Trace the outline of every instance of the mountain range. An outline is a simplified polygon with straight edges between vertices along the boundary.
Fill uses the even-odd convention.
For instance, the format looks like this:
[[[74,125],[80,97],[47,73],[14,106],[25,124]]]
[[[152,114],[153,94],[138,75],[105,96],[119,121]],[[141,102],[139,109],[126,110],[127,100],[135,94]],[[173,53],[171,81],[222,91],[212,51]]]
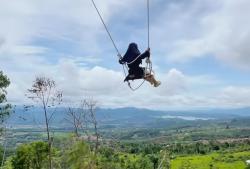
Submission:
[[[99,123],[104,126],[117,127],[130,127],[135,126],[139,127],[151,125],[160,125],[161,123],[166,124],[171,124],[174,122],[182,123],[189,122],[204,121],[219,120],[232,120],[237,118],[241,118],[250,117],[250,107],[243,108],[227,109],[209,109],[205,110],[171,111],[160,111],[145,109],[134,108],[130,107],[124,108],[109,109],[99,108],[96,109],[96,118]],[[15,113],[12,114],[8,120],[8,124],[12,126],[35,126],[44,124],[44,114],[42,108],[38,107],[32,107],[28,110],[21,106],[15,106]],[[49,109],[49,112],[55,112],[52,118],[51,125],[55,127],[69,127],[70,123],[66,119],[70,118],[67,114],[69,108],[61,107],[56,109]]]

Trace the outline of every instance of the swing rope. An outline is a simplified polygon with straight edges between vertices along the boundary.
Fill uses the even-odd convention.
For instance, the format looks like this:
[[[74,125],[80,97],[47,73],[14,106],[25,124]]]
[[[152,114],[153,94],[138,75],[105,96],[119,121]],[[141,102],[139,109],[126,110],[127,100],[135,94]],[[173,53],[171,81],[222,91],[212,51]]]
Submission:
[[[91,0],[94,7],[104,27],[114,47],[117,53],[118,58],[120,59],[122,57],[115,42],[112,37],[110,32],[106,24],[105,23],[103,18],[94,0]],[[148,37],[147,36],[148,43],[148,48],[150,48],[150,16],[150,11],[149,0],[147,0],[147,23],[148,33],[147,31]],[[129,88],[133,91],[137,90],[138,89],[142,86],[145,81],[145,78],[144,78],[141,84],[135,88],[132,87],[129,81],[127,81]],[[126,68],[128,72],[128,68],[127,65],[132,63],[138,59],[141,55],[138,56],[138,57],[131,62],[126,65],[123,64],[123,70],[125,77],[127,76],[125,68]],[[148,57],[148,60],[146,70],[149,69],[151,75],[152,69],[152,63]]]
[[[98,14],[105,29],[110,39],[111,40],[114,47],[118,55],[117,55],[120,59],[121,55],[112,37],[110,32],[109,32],[108,28],[105,23],[101,15],[99,10],[98,9],[94,0],[91,0],[93,4],[93,5],[95,8]]]
[[[149,0],[147,0],[147,22],[148,30],[147,28],[148,32],[148,48],[150,48],[150,7]]]

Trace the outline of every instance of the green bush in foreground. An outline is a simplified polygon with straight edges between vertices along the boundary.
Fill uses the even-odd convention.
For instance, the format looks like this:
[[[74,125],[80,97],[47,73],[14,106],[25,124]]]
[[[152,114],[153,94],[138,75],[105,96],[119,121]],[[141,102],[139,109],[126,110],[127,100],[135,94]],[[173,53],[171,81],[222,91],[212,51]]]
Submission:
[[[48,157],[47,159],[48,148],[48,144],[44,142],[38,141],[40,142],[35,142],[28,144],[24,144],[18,147],[16,151],[16,153],[12,159],[12,163],[13,169],[40,169],[47,168],[47,163]]]
[[[97,152],[92,144],[74,137],[67,137],[58,142],[53,149],[52,165],[54,169],[156,169],[160,168],[165,169],[241,169],[249,169],[245,162],[245,161],[250,159],[250,153],[247,144],[244,144],[244,150],[240,144],[232,149],[224,149],[223,151],[219,144],[214,143],[212,147],[220,146],[219,151],[207,152],[203,155],[200,150],[204,150],[208,147],[204,148],[203,144],[188,145],[189,150],[193,146],[195,153],[183,154],[181,148],[188,146],[180,145],[174,145],[173,153],[170,145],[165,150],[163,146],[161,151],[158,144],[155,148],[153,144],[147,147],[147,144],[117,144],[116,146],[112,145],[101,145]],[[0,169],[48,169],[48,159],[47,155],[48,149],[47,143],[42,141],[20,145],[16,150],[15,155],[7,158],[4,168]],[[180,153],[176,155],[175,150],[180,149]]]

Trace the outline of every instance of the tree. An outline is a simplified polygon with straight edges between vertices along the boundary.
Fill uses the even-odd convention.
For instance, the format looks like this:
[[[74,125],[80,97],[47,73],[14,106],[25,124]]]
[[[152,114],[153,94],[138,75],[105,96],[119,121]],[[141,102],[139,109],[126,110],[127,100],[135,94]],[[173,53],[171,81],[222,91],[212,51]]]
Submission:
[[[40,141],[38,142],[34,142],[30,144],[24,144],[18,147],[16,153],[16,154],[12,159],[12,164],[14,169],[31,169],[29,168],[36,169],[44,169],[48,167],[45,165],[44,165],[46,161],[48,161],[47,155],[48,151],[48,144]]]
[[[141,169],[152,169],[153,168],[153,164],[151,163],[150,159],[144,156],[145,157],[140,157],[136,162],[136,168]]]
[[[0,123],[1,129],[0,127],[1,136],[6,137],[6,130],[7,130],[5,125],[4,127],[4,123],[11,113],[12,112],[12,108],[11,104],[8,104],[7,101],[7,96],[6,98],[7,93],[6,88],[10,85],[10,81],[6,75],[5,76],[1,70],[0,72]],[[5,137],[4,145],[4,149],[2,153],[1,154],[1,166],[3,166],[5,159],[6,142],[6,138]],[[5,134],[3,134],[4,132]]]
[[[97,101],[96,101],[92,99],[84,99],[78,108],[69,108],[67,112],[67,116],[66,120],[73,126],[75,135],[78,137],[80,137],[81,136],[79,131],[81,130],[82,131],[87,135],[90,140],[95,142],[95,152],[96,154],[99,146],[99,142],[100,136],[98,129],[98,122],[96,118],[96,109]],[[95,133],[90,135],[90,133],[93,133],[94,132]],[[92,129],[93,132],[91,132]]]
[[[6,88],[10,85],[10,81],[6,75],[5,76],[1,70],[0,73],[0,120],[1,124],[6,120],[6,116],[7,118],[11,112],[11,106],[10,104],[6,104],[7,100],[6,96],[7,94]]]
[[[7,158],[5,163],[3,167],[0,169],[13,169],[12,161],[13,159],[12,158],[14,157],[11,156]]]
[[[96,166],[94,162],[95,161],[97,160],[94,155],[89,145],[85,142],[81,140],[76,140],[73,138],[74,139],[70,139],[70,143],[69,144],[65,146],[66,151],[64,151],[61,154],[60,166],[63,168],[72,169],[92,169],[96,168]]]
[[[162,158],[158,160],[160,161],[158,168],[170,169],[171,168],[171,164],[170,164],[171,162],[170,151],[166,149],[165,150],[161,150],[160,153],[160,158]],[[168,146],[167,147],[168,149]]]
[[[62,101],[62,92],[57,91],[55,81],[45,77],[37,77],[34,82],[31,88],[32,89],[28,89],[29,94],[27,96],[38,104],[42,106],[43,111],[45,119],[46,130],[47,134],[48,148],[49,164],[49,168],[52,169],[52,155],[51,151],[52,147],[52,138],[50,132],[50,122],[52,119],[55,112],[56,108]]]
[[[150,155],[149,157],[151,161],[153,164],[153,168],[156,169],[158,165],[159,161],[159,157],[155,155]]]
[[[97,102],[91,99],[88,100],[84,100],[82,103],[82,108],[85,113],[84,118],[86,122],[84,123],[88,124],[88,123],[93,126],[94,130],[95,142],[95,155],[97,152],[99,144],[99,140],[100,136],[98,129],[98,123],[96,117],[96,108]]]
[[[0,162],[3,163],[3,160],[4,148],[1,144],[0,146]],[[2,164],[1,163],[1,165],[2,165]]]
[[[67,120],[72,126],[73,124],[74,132],[74,133],[76,137],[80,137],[79,129],[80,131],[83,127],[84,122],[83,115],[79,109],[76,109],[69,107],[67,113],[67,118],[64,119]]]

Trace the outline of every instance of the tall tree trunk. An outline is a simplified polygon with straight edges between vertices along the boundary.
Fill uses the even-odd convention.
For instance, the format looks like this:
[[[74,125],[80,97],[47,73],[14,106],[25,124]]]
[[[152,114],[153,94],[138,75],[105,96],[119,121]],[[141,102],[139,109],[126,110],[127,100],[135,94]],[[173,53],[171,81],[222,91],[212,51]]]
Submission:
[[[95,122],[94,125],[96,138],[95,151],[96,154],[98,149],[99,143],[99,136],[97,126],[97,122]]]
[[[52,163],[51,148],[51,141],[49,127],[49,123],[47,113],[47,109],[44,101],[43,105],[44,113],[45,113],[46,127],[47,136],[48,144],[48,149],[49,163],[49,169],[52,169]]]

